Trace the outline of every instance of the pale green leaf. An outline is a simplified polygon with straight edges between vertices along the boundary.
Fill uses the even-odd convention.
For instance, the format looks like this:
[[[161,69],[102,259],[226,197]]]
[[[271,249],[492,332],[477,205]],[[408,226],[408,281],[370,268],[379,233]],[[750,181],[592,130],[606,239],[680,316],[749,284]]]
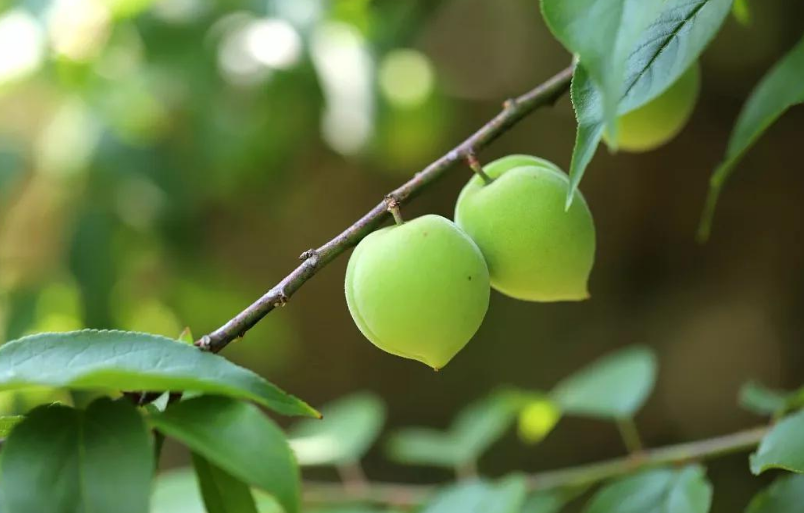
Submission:
[[[520,513],[557,513],[561,511],[564,506],[586,491],[586,487],[575,487],[537,491],[529,494]]]
[[[768,434],[764,437],[755,453],[751,455],[750,462],[751,471],[755,474],[759,474],[769,469],[777,468],[799,473],[804,473],[804,431],[804,410],[788,417],[776,424]]]
[[[460,412],[448,431],[442,431],[426,428],[408,428],[399,430],[392,436],[388,447],[390,456],[400,463],[429,465],[447,467],[460,467],[476,460],[510,428],[521,406],[522,398],[517,393],[499,392],[491,395],[469,406]]]
[[[552,396],[566,414],[605,418],[619,419],[632,417],[642,406],[652,390],[656,379],[657,365],[654,353],[648,348],[640,346],[633,346],[609,355],[564,379],[551,392]]]
[[[710,187],[699,230],[699,239],[704,240],[708,238],[718,198],[723,186],[732,173],[736,165],[762,134],[790,107],[804,102],[804,37],[760,80],[743,107],[730,138],[724,159],[715,170],[710,180]]]
[[[804,476],[800,475],[786,475],[776,479],[773,484],[766,488],[754,497],[748,507],[745,513],[800,513],[804,504]]]
[[[446,488],[440,492],[422,509],[420,513],[520,513],[526,497],[526,481],[520,476],[512,476],[494,483],[482,480],[476,480],[464,482]]]
[[[133,405],[124,401],[114,401],[104,398],[91,404],[87,410],[83,411],[59,405],[43,406],[35,409],[14,429],[4,445],[0,467],[2,492],[8,510],[17,513],[72,513],[80,511],[127,513],[147,513],[154,462],[151,441],[143,420]],[[38,493],[43,486],[47,486],[47,493]]]
[[[151,422],[158,431],[181,442],[197,453],[238,479],[272,494],[288,513],[298,513],[300,506],[300,479],[298,467],[282,431],[254,405],[226,397],[202,396],[177,403],[162,413],[151,417]]]
[[[218,467],[210,463],[204,458],[196,453],[192,453],[192,458],[207,513],[257,513],[256,504],[249,488],[245,483]]]
[[[134,332],[85,330],[65,333],[46,333],[25,337],[0,346],[0,391],[35,386],[44,386],[83,389],[99,388],[120,390],[177,391],[193,390],[252,400],[282,414],[318,416],[317,412],[304,402],[286,393],[251,371],[236,365],[221,357],[166,337]]]
[[[774,390],[754,381],[750,381],[741,387],[739,395],[739,400],[740,404],[743,408],[759,415],[768,415],[773,416],[785,413],[787,411],[804,406],[804,389],[800,389],[792,392],[779,390]]]
[[[291,446],[301,465],[338,465],[351,463],[360,460],[378,438],[385,420],[386,412],[382,400],[374,394],[361,393],[341,398],[321,409],[323,420],[304,420],[295,425],[289,432]]]
[[[657,469],[645,471],[616,481],[603,487],[591,500],[585,511],[587,513],[707,513],[711,507],[712,495],[712,488],[706,477],[703,467],[695,465],[679,469]]]

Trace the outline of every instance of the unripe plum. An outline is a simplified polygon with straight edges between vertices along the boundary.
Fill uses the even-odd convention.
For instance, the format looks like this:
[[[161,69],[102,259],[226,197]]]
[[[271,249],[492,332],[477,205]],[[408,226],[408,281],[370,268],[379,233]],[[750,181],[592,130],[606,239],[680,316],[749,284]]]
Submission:
[[[694,64],[672,85],[660,95],[646,104],[619,117],[617,121],[618,125],[617,146],[625,151],[634,152],[645,152],[656,148],[668,142],[678,134],[690,118],[697,100],[700,84],[700,76],[698,64]],[[604,132],[604,139],[608,144],[609,140]]]
[[[422,362],[437,370],[446,365],[468,342],[480,327],[488,306],[490,291],[488,268],[480,251],[470,237],[449,220],[437,215],[427,215],[373,232],[359,243],[349,261],[346,274],[345,291],[349,310],[360,331],[377,347],[392,354]]]
[[[512,155],[497,160],[484,167],[484,171],[493,181],[488,184],[477,175],[470,179],[458,198],[455,215],[456,224],[476,242],[487,261],[492,287],[506,295],[520,299],[535,301],[561,301],[588,299],[587,281],[593,265],[595,249],[595,231],[592,216],[581,193],[577,191],[569,210],[564,209],[569,187],[568,176],[552,163],[532,156]]]

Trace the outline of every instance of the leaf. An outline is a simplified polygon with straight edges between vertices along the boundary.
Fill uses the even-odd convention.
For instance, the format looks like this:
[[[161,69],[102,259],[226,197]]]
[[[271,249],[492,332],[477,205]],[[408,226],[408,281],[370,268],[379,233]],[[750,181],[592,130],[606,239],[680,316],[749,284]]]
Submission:
[[[757,475],[769,469],[777,468],[799,473],[804,473],[804,439],[801,435],[804,430],[804,410],[788,417],[776,424],[762,440],[757,450],[750,456],[750,467],[753,474]]]
[[[85,330],[65,333],[46,333],[25,337],[0,346],[0,391],[32,386],[46,386],[78,389],[101,388],[121,390],[180,391],[192,390],[253,400],[281,414],[319,416],[318,412],[302,401],[286,393],[253,372],[238,366],[221,357],[164,337],[134,332]]]
[[[246,484],[220,468],[211,464],[206,459],[193,452],[192,458],[207,513],[257,513],[257,509],[249,488]]]
[[[652,390],[655,383],[657,368],[655,355],[650,349],[642,346],[634,346],[619,351],[601,359],[563,380],[552,390],[551,395],[565,413],[592,417],[622,419],[632,417],[641,407]]]
[[[388,447],[389,455],[395,460],[402,463],[430,465],[444,467],[459,467],[475,461],[496,441],[503,435],[513,422],[520,406],[521,399],[518,393],[498,392],[472,405],[460,412],[447,432],[418,427],[401,429],[392,436]]]
[[[162,413],[151,417],[151,422],[158,431],[181,442],[217,466],[246,483],[258,487],[274,496],[287,513],[297,513],[300,508],[300,479],[298,467],[282,431],[254,405],[226,397],[202,396],[177,403]]]
[[[194,344],[194,338],[191,330],[189,327],[185,327],[180,334],[177,339],[178,340],[185,343],[190,345]]]
[[[587,513],[707,513],[710,509],[712,497],[712,488],[705,475],[704,469],[696,464],[680,469],[657,469],[645,471],[616,481],[603,487],[591,500],[585,511]]]
[[[802,509],[802,504],[804,504],[804,476],[798,475],[786,475],[776,479],[773,484],[768,487],[755,496],[744,513],[799,513]]]
[[[302,420],[290,430],[290,444],[298,460],[301,465],[339,465],[352,463],[360,460],[374,443],[379,435],[386,418],[385,408],[381,399],[371,393],[360,393],[339,399],[322,409],[323,420]]]
[[[151,513],[208,513],[204,505],[199,488],[198,478],[192,468],[180,468],[161,473],[156,480],[153,494],[151,500]],[[282,509],[273,499],[257,490],[253,490],[258,513],[285,513]]]
[[[5,438],[11,433],[12,429],[24,419],[24,416],[18,415],[13,415],[9,416],[4,416],[0,417],[0,438]]]
[[[797,409],[804,405],[804,388],[791,392],[771,389],[755,381],[751,381],[743,385],[740,389],[739,398],[740,405],[745,409],[759,415],[769,415],[774,416],[782,414],[790,410]]]
[[[524,503],[526,495],[526,481],[520,476],[512,476],[493,483],[482,480],[477,480],[462,482],[440,491],[419,513],[519,513]]]
[[[658,13],[663,0],[542,0],[541,7],[543,16],[548,26],[557,39],[571,52],[578,55],[581,63],[600,93],[604,125],[608,127],[612,140],[616,140],[616,123],[617,107],[622,96],[627,59],[640,35]]]
[[[72,513],[76,511],[86,511],[126,513],[147,513],[154,462],[150,438],[141,417],[134,406],[124,401],[114,401],[104,398],[91,404],[85,412],[60,405],[44,406],[35,409],[13,430],[4,447],[0,467],[3,478],[0,484],[8,510],[17,513]],[[47,486],[47,493],[34,493],[42,490],[42,486]]]
[[[732,9],[732,14],[737,21],[742,25],[747,26],[751,24],[751,8],[748,3],[748,0],[735,0]]]
[[[587,489],[584,487],[568,488],[537,491],[529,494],[520,513],[559,513],[565,505],[583,493]]]
[[[804,101],[804,38],[802,38],[760,81],[742,108],[730,138],[724,159],[715,170],[710,180],[710,186],[698,234],[700,241],[708,239],[719,195],[726,181],[731,175],[737,163],[759,138],[787,109]]]
[[[622,97],[618,99],[617,114],[622,115],[639,107],[657,97],[673,84],[695,62],[720,28],[729,11],[731,0],[665,0],[658,15],[642,33],[628,56],[625,66]],[[582,57],[581,62],[574,72],[571,96],[578,123],[578,129],[569,173],[571,185],[567,201],[567,208],[571,203],[573,197],[602,137],[604,124],[604,108],[602,94],[594,81],[590,79],[589,72]]]

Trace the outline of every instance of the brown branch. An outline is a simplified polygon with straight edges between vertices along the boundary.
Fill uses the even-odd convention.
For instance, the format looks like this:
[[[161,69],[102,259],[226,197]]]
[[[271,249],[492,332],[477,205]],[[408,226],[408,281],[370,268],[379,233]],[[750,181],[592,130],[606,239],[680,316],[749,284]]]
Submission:
[[[278,306],[283,306],[298,289],[321,269],[345,251],[355,245],[384,221],[389,216],[387,200],[383,200],[355,223],[318,249],[308,250],[301,255],[302,263],[268,292],[217,330],[203,337],[195,343],[198,347],[215,352],[219,351],[232,341],[242,336],[268,313]],[[428,166],[387,196],[398,203],[402,203],[418,194],[457,163],[480,151],[537,108],[552,104],[568,90],[573,70],[571,65],[535,88],[519,97],[506,101],[503,110],[485,125],[449,152]]]
[[[536,491],[590,486],[602,481],[645,469],[668,465],[675,465],[712,459],[729,454],[753,449],[767,432],[769,428],[763,426],[723,436],[648,450],[629,456],[611,460],[533,474],[528,479],[529,490]],[[329,504],[363,502],[402,507],[419,505],[431,497],[438,487],[434,485],[420,485],[372,482],[359,491],[348,489],[337,483],[307,482],[304,486],[304,499],[307,504]]]

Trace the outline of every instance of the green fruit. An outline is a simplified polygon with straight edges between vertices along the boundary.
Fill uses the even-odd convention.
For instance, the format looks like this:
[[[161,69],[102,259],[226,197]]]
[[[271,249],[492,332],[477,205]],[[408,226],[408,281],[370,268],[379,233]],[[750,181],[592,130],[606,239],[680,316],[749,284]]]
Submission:
[[[470,179],[458,198],[455,216],[456,222],[478,245],[487,261],[493,288],[514,298],[535,301],[583,300],[589,297],[587,283],[594,259],[595,247],[595,230],[591,214],[582,195],[578,191],[569,210],[564,210],[569,187],[568,177],[552,163],[532,156],[514,155],[494,161],[483,169],[494,181],[488,185],[477,175]]]
[[[480,251],[473,241],[451,221],[436,215],[427,215],[410,221],[373,232],[360,242],[349,260],[345,283],[346,300],[351,314],[360,331],[377,347],[392,354],[420,361],[437,370],[446,365],[470,340],[481,324],[487,310],[490,292],[488,269]]]
[[[654,149],[664,144],[676,136],[682,129],[692,114],[698,95],[700,83],[699,65],[695,64],[672,85],[660,95],[646,104],[618,118],[618,147],[626,151],[635,152],[642,152]],[[603,139],[610,143],[606,133]]]

